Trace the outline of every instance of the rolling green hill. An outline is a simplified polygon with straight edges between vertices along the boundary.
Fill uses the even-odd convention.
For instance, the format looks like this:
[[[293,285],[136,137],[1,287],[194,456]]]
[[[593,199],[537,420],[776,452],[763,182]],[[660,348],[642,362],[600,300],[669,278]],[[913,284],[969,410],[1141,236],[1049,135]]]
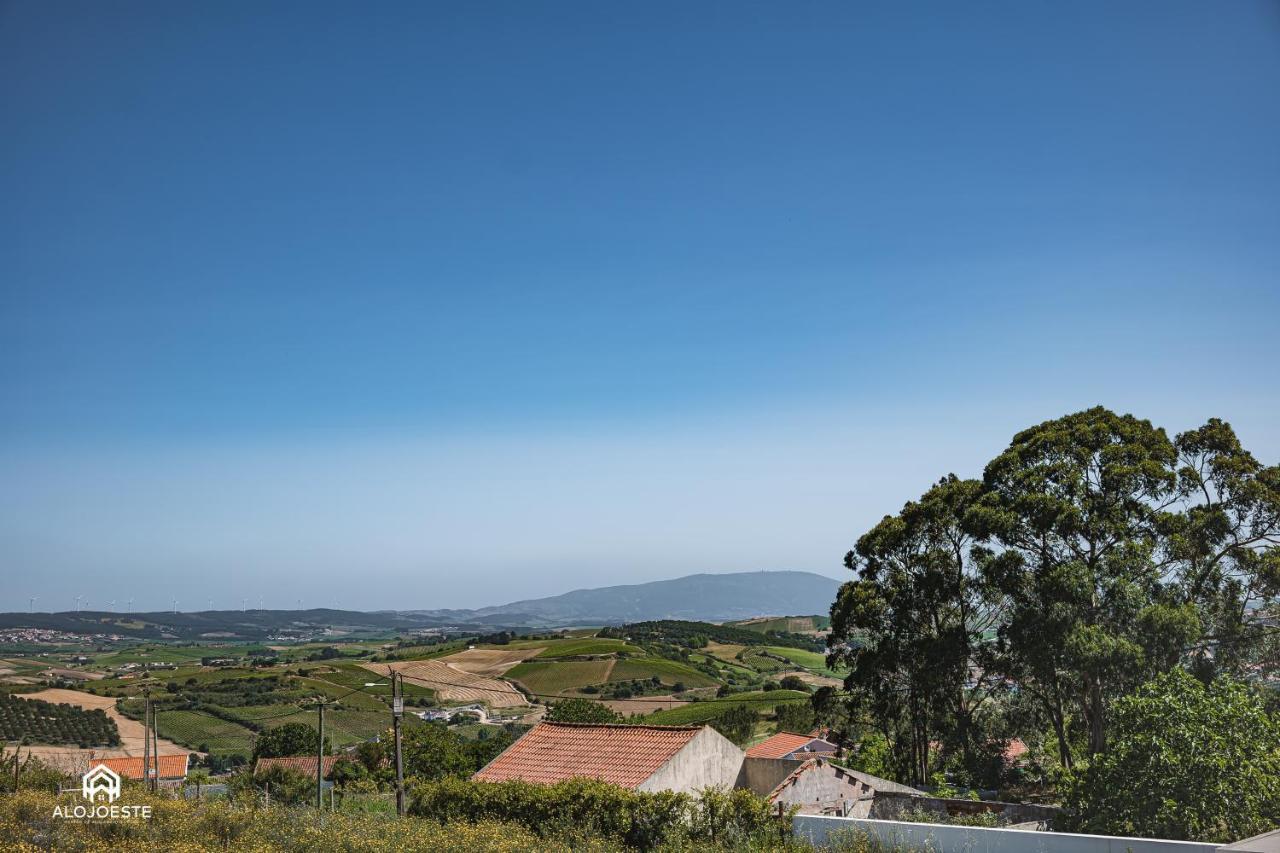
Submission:
[[[730,707],[745,706],[764,713],[771,712],[777,705],[809,701],[809,694],[790,690],[776,690],[767,692],[750,692],[712,701],[694,702],[680,707],[655,712],[643,718],[641,722],[657,725],[684,725],[704,723],[716,718]]]

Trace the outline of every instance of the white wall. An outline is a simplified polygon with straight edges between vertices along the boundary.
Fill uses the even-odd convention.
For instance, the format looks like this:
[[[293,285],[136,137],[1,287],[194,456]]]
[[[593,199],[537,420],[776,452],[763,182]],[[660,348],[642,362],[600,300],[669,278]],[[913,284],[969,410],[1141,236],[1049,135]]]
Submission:
[[[732,788],[737,778],[744,759],[743,751],[710,726],[705,727],[652,776],[639,786],[638,790],[649,792],[668,790],[683,792],[691,792],[710,787]]]
[[[839,831],[862,832],[879,841],[883,849],[903,848],[941,853],[1213,853],[1220,845],[1179,841],[957,826],[863,819],[800,815],[794,819],[793,828],[797,837],[807,839],[816,845],[824,842],[831,833]]]

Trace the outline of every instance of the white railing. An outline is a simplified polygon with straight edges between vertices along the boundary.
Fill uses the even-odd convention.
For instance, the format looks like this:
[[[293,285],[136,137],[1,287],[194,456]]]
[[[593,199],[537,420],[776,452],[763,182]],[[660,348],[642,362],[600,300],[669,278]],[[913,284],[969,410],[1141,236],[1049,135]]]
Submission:
[[[1008,829],[806,815],[796,815],[793,826],[795,836],[808,840],[816,846],[826,843],[831,836],[864,834],[883,851],[901,850],[926,851],[930,853],[1212,853],[1220,847],[1214,844],[1158,839],[1135,838]]]

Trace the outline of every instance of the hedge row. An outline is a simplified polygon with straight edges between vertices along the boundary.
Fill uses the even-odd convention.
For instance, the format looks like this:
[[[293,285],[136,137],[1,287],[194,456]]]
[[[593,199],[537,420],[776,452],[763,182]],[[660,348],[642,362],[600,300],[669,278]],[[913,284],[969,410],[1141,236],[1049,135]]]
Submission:
[[[518,824],[546,838],[606,838],[643,851],[674,842],[704,843],[732,847],[758,841],[771,834],[776,837],[791,824],[789,817],[781,822],[765,800],[746,790],[722,791],[710,789],[695,796],[671,792],[644,793],[588,779],[575,779],[547,786],[519,781],[487,783],[452,778],[417,784],[411,792],[411,813],[439,822],[487,820]]]

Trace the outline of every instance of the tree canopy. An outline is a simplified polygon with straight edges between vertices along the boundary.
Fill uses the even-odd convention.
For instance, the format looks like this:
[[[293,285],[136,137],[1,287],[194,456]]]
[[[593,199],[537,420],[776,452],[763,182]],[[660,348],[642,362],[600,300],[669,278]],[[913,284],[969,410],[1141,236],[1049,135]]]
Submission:
[[[254,742],[253,759],[317,754],[318,734],[317,730],[303,723],[287,723],[272,729],[269,729],[259,734]],[[329,739],[326,735],[323,750],[326,755],[331,752]]]
[[[622,717],[607,706],[599,702],[582,698],[571,698],[552,703],[546,717],[547,721],[556,722],[583,723],[614,723],[621,722]]]
[[[1240,683],[1221,676],[1207,686],[1177,667],[1114,703],[1109,748],[1072,777],[1066,796],[1071,828],[1084,832],[1216,842],[1227,842],[1262,832],[1280,823],[1280,720],[1266,712],[1260,699]]]
[[[942,761],[985,784],[998,783],[1000,748],[1018,725],[1047,724],[1062,768],[1106,751],[1112,705],[1147,680],[1175,665],[1185,665],[1201,677],[1275,670],[1280,639],[1261,617],[1280,605],[1280,468],[1264,466],[1243,448],[1229,425],[1216,419],[1172,439],[1151,422],[1098,407],[1039,424],[1015,435],[1009,446],[986,466],[981,481],[949,476],[862,535],[844,561],[857,578],[844,585],[832,610],[831,652],[849,669],[851,719],[871,719],[894,748],[899,778],[922,783]],[[1005,695],[998,712],[990,700]]]

